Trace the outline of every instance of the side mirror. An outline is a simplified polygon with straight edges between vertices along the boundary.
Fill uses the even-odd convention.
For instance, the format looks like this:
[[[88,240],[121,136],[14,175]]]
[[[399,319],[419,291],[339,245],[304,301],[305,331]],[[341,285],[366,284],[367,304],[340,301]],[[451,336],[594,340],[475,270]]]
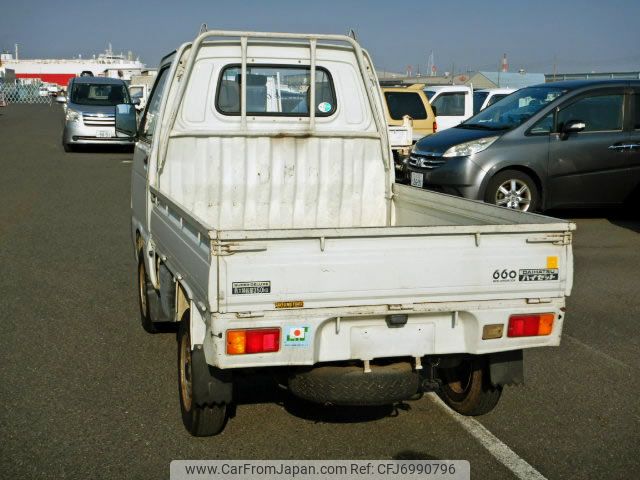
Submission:
[[[586,128],[586,124],[580,120],[571,120],[566,122],[562,129],[562,133],[567,134],[573,133],[577,133],[582,131]]]
[[[136,137],[137,133],[137,126],[136,111],[133,104],[118,104],[115,108],[115,127],[116,135],[119,136]]]
[[[60,96],[56,96],[56,102],[59,103],[65,103],[67,102],[67,98],[65,96],[61,95],[58,95]]]

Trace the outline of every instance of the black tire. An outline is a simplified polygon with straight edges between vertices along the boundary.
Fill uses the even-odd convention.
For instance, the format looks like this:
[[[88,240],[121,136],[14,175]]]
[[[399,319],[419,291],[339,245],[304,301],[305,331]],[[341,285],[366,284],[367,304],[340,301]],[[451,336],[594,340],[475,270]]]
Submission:
[[[154,287],[150,280],[146,270],[146,265],[144,259],[144,253],[141,249],[138,256],[137,283],[138,299],[142,328],[148,333],[156,333],[157,330],[154,324],[153,314],[154,308],[152,302],[156,300],[152,295],[156,295]]]
[[[227,405],[224,403],[208,405],[196,405],[193,394],[193,385],[197,382],[206,381],[210,379],[194,378],[194,373],[198,370],[192,368],[193,353],[191,349],[189,326],[189,317],[187,313],[181,322],[178,332],[178,384],[183,424],[192,436],[212,436],[221,432],[224,428],[227,419],[226,410]]]
[[[440,376],[444,384],[438,394],[447,405],[455,411],[463,415],[472,416],[484,415],[492,410],[497,404],[502,394],[502,387],[492,385],[490,381],[488,363],[484,357],[476,357],[463,360],[461,364],[453,368],[439,369]]]
[[[70,144],[63,142],[63,147],[65,152],[73,152],[74,150],[74,146]]]
[[[411,398],[417,393],[420,383],[420,376],[413,371],[411,364],[406,362],[383,366],[371,365],[371,373],[364,373],[362,366],[325,366],[297,372],[289,380],[289,389],[291,393],[300,398],[316,403],[336,405],[356,405],[367,406],[386,405]]]
[[[485,202],[517,210],[533,212],[538,210],[541,205],[541,197],[539,189],[533,179],[525,173],[518,170],[505,170],[496,174],[488,183],[484,197]],[[500,187],[507,184],[506,194]],[[524,187],[524,191],[520,189]]]

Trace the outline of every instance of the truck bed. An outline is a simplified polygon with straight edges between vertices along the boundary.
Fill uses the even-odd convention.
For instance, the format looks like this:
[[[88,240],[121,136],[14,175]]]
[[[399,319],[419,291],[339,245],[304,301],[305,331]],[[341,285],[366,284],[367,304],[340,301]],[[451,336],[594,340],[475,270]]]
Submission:
[[[160,235],[155,238],[173,239],[174,245],[162,245],[161,250],[176,253],[174,270],[198,277],[198,298],[206,294],[211,311],[251,314],[284,307],[319,308],[383,305],[409,305],[422,303],[525,299],[534,303],[570,294],[572,277],[571,232],[576,228],[572,223],[534,214],[517,212],[494,206],[399,185],[394,185],[394,226],[386,227],[244,230],[214,230],[188,215],[182,208],[160,195],[152,219],[155,232],[166,228],[169,235]],[[200,250],[199,263],[180,261],[181,243],[191,240],[195,242],[191,249]]]

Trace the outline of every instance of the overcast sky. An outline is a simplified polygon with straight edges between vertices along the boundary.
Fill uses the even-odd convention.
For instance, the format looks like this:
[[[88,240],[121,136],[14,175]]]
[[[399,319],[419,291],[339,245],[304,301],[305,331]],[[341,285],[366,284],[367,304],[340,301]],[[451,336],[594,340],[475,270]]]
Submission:
[[[248,1],[189,0],[168,2],[147,0],[58,1],[44,0],[8,0],[0,12],[0,49],[14,52],[14,43],[19,43],[21,58],[68,58],[81,54],[84,58],[102,52],[110,41],[116,53],[131,50],[150,66],[155,66],[162,56],[182,43],[193,39],[202,23],[207,23],[209,28],[324,33],[345,33],[353,27],[362,45],[369,50],[378,69],[402,72],[410,65],[424,73],[429,52],[433,51],[439,72],[449,71],[454,63],[456,72],[471,70],[496,70],[503,53],[507,53],[511,71],[523,68],[531,72],[551,73],[555,61],[559,72],[608,71],[640,70],[640,0],[539,0],[532,2],[490,0],[476,1],[451,0],[427,1],[278,0]]]

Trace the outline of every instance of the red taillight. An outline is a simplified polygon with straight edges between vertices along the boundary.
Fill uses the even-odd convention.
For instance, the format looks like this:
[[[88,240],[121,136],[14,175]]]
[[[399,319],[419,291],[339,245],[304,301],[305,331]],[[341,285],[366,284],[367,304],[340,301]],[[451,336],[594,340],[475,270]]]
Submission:
[[[510,316],[509,320],[507,336],[512,337],[539,336],[549,335],[551,333],[555,316],[553,313],[545,313],[541,314],[534,314],[514,315]]]
[[[437,121],[434,120],[433,123],[433,133],[436,133],[437,131]]]
[[[263,329],[241,330],[231,330],[227,331],[227,353],[232,355],[258,353],[275,352],[279,350],[280,342],[280,329],[276,328],[267,328]]]

